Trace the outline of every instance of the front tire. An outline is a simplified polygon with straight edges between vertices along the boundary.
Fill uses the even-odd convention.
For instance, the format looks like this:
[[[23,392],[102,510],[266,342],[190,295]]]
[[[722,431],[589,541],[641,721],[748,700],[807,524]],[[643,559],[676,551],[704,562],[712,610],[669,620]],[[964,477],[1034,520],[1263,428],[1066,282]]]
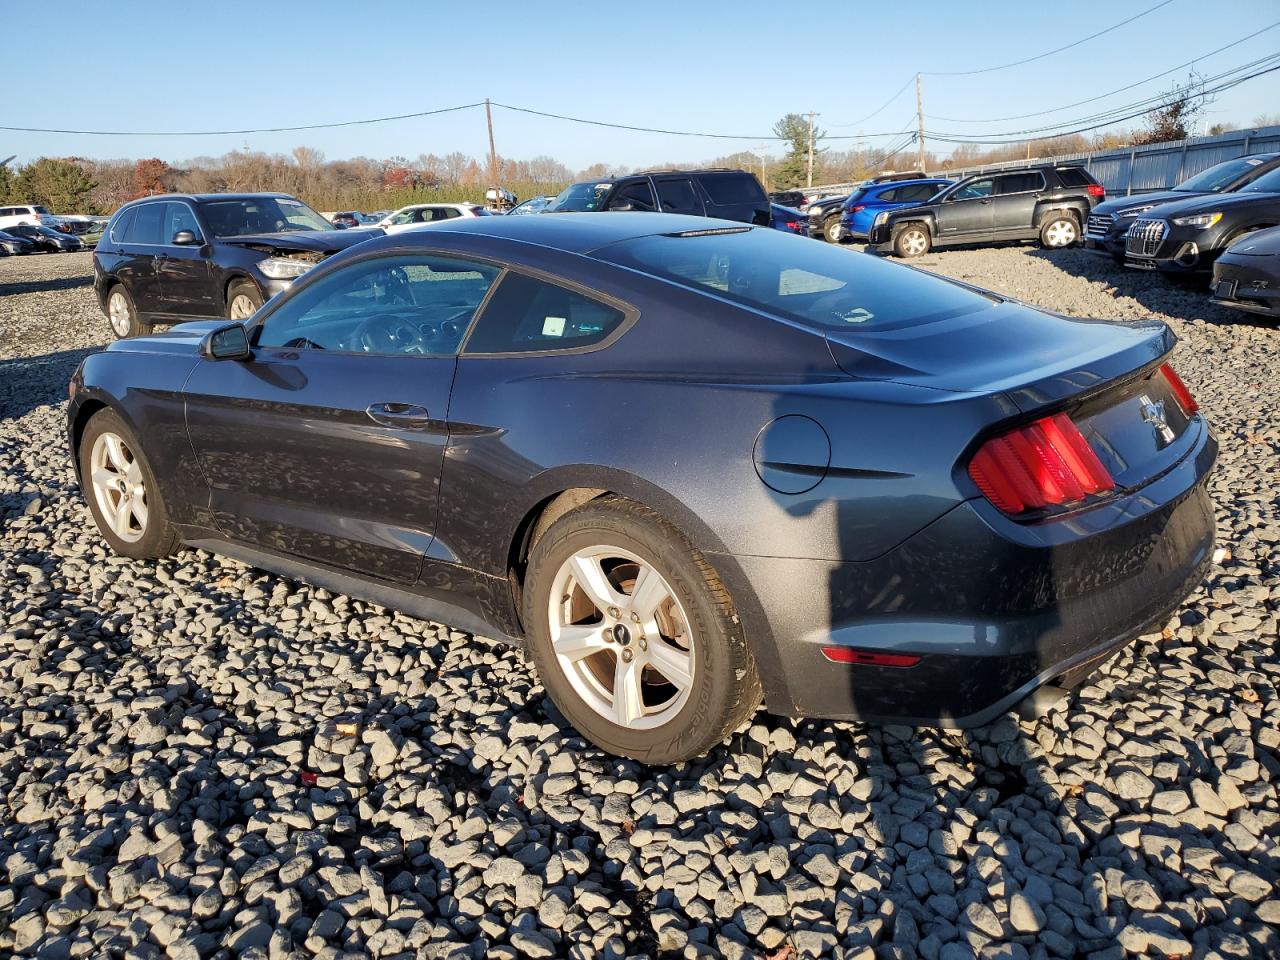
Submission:
[[[729,595],[709,564],[678,530],[643,505],[617,497],[603,497],[559,518],[533,546],[524,593],[523,615],[528,637],[528,650],[542,684],[558,708],[582,734],[606,752],[656,764],[668,764],[700,756],[719,744],[757,709],[762,696],[758,672]]]
[[[86,501],[99,531],[115,553],[134,559],[155,559],[171,554],[178,547],[178,537],[168,518],[167,509],[153,474],[132,431],[112,409],[102,409],[90,419],[83,432],[79,448],[80,473]]]
[[[143,335],[151,332],[152,325],[141,320],[130,295],[122,284],[118,283],[110,289],[107,299],[107,318],[112,332],[118,340]]]
[[[234,281],[229,287],[227,294],[227,314],[229,320],[248,320],[265,303],[262,295],[255,284],[246,280]]]
[[[896,256],[906,259],[922,256],[930,250],[931,240],[928,230],[924,226],[917,224],[909,224],[898,231],[893,240],[893,249]]]
[[[840,220],[840,216],[832,216],[825,221],[823,231],[826,242],[833,244],[839,244],[840,240],[839,236]]]
[[[1069,214],[1058,214],[1053,216],[1042,225],[1040,232],[1040,242],[1042,247],[1048,249],[1064,249],[1074,246],[1079,240],[1079,226],[1075,217]]]

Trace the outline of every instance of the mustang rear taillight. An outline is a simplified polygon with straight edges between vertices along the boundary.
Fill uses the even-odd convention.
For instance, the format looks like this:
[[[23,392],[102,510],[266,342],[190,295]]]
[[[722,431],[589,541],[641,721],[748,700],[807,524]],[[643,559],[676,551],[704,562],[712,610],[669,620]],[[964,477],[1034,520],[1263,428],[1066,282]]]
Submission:
[[[1161,364],[1160,371],[1168,382],[1171,390],[1186,415],[1191,416],[1199,409],[1198,404],[1184,383],[1169,364]]]
[[[1101,198],[1105,197],[1105,187],[1097,184],[1091,184],[1087,186],[1087,193],[1091,196]]]
[[[1073,421],[1063,412],[1019,427],[985,442],[974,456],[968,468],[969,475],[984,496],[1003,512],[1012,515],[1080,502],[1091,496],[1115,489],[1115,482]]]

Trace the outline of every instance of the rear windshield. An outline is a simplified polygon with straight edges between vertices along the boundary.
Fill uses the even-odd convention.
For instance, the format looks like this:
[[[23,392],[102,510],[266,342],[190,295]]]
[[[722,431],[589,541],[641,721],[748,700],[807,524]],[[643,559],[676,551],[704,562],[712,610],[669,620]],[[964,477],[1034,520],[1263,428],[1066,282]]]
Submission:
[[[873,257],[853,254],[842,248],[792,236],[776,230],[746,228],[688,235],[660,235],[643,237],[612,244],[594,253],[596,257],[702,292],[777,315],[822,332],[886,330],[916,325],[987,308],[992,300],[963,287],[922,272]]]
[[[718,204],[754,203],[766,200],[762,187],[753,175],[743,172],[698,173],[698,178],[707,192],[712,202]]]
[[[1264,163],[1263,159],[1254,157],[1230,160],[1215,165],[1189,178],[1173,189],[1182,192],[1219,192],[1241,177],[1246,175]]]

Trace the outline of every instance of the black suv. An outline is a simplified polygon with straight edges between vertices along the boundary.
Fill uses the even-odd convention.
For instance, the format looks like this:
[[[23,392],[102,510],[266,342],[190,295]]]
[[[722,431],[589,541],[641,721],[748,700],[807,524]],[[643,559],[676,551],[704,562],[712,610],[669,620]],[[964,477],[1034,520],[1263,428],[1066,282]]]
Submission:
[[[1218,256],[1240,237],[1252,232],[1280,224],[1280,166],[1227,193],[1206,195],[1155,206],[1133,221],[1126,234],[1125,266],[1137,269],[1157,270],[1167,275],[1198,274],[1211,270]]]
[[[573,184],[558,195],[542,213],[617,211],[663,212],[719,218],[767,226],[771,224],[770,200],[754,174],[741,170],[709,169],[705,170],[668,170],[652,171]]]
[[[209,318],[247,319],[271,296],[287,288],[295,278],[326,257],[370,237],[385,235],[381,229],[336,229],[319,214],[289,194],[253,194],[159,195],[136,200],[122,207],[112,217],[94,252],[95,291],[116,337],[134,336],[147,332],[155,324]]]
[[[879,213],[870,229],[869,244],[878,247],[889,245],[898,257],[917,257],[934,247],[995,241],[1039,239],[1046,248],[1063,248],[1077,243],[1092,208],[1106,198],[1104,188],[1081,166],[1037,166],[969,176],[946,189],[927,204]]]
[[[1157,205],[1215,194],[1230,193],[1280,166],[1280,153],[1267,153],[1224,161],[1198,173],[1169,190],[1157,191],[1115,199],[1096,205],[1087,221],[1084,246],[1092,252],[1109,254],[1117,262],[1124,263],[1127,232],[1134,220]]]

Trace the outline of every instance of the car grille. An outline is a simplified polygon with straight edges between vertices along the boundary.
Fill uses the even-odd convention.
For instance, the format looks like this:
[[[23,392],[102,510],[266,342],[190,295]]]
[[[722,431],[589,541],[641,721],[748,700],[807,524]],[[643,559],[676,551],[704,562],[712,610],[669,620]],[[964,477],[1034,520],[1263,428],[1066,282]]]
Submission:
[[[1147,257],[1154,257],[1169,227],[1164,220],[1150,219],[1138,219],[1129,228],[1126,238],[1126,253],[1131,255]]]
[[[1093,214],[1088,217],[1086,235],[1095,236],[1101,238],[1106,236],[1115,220],[1114,214]]]

